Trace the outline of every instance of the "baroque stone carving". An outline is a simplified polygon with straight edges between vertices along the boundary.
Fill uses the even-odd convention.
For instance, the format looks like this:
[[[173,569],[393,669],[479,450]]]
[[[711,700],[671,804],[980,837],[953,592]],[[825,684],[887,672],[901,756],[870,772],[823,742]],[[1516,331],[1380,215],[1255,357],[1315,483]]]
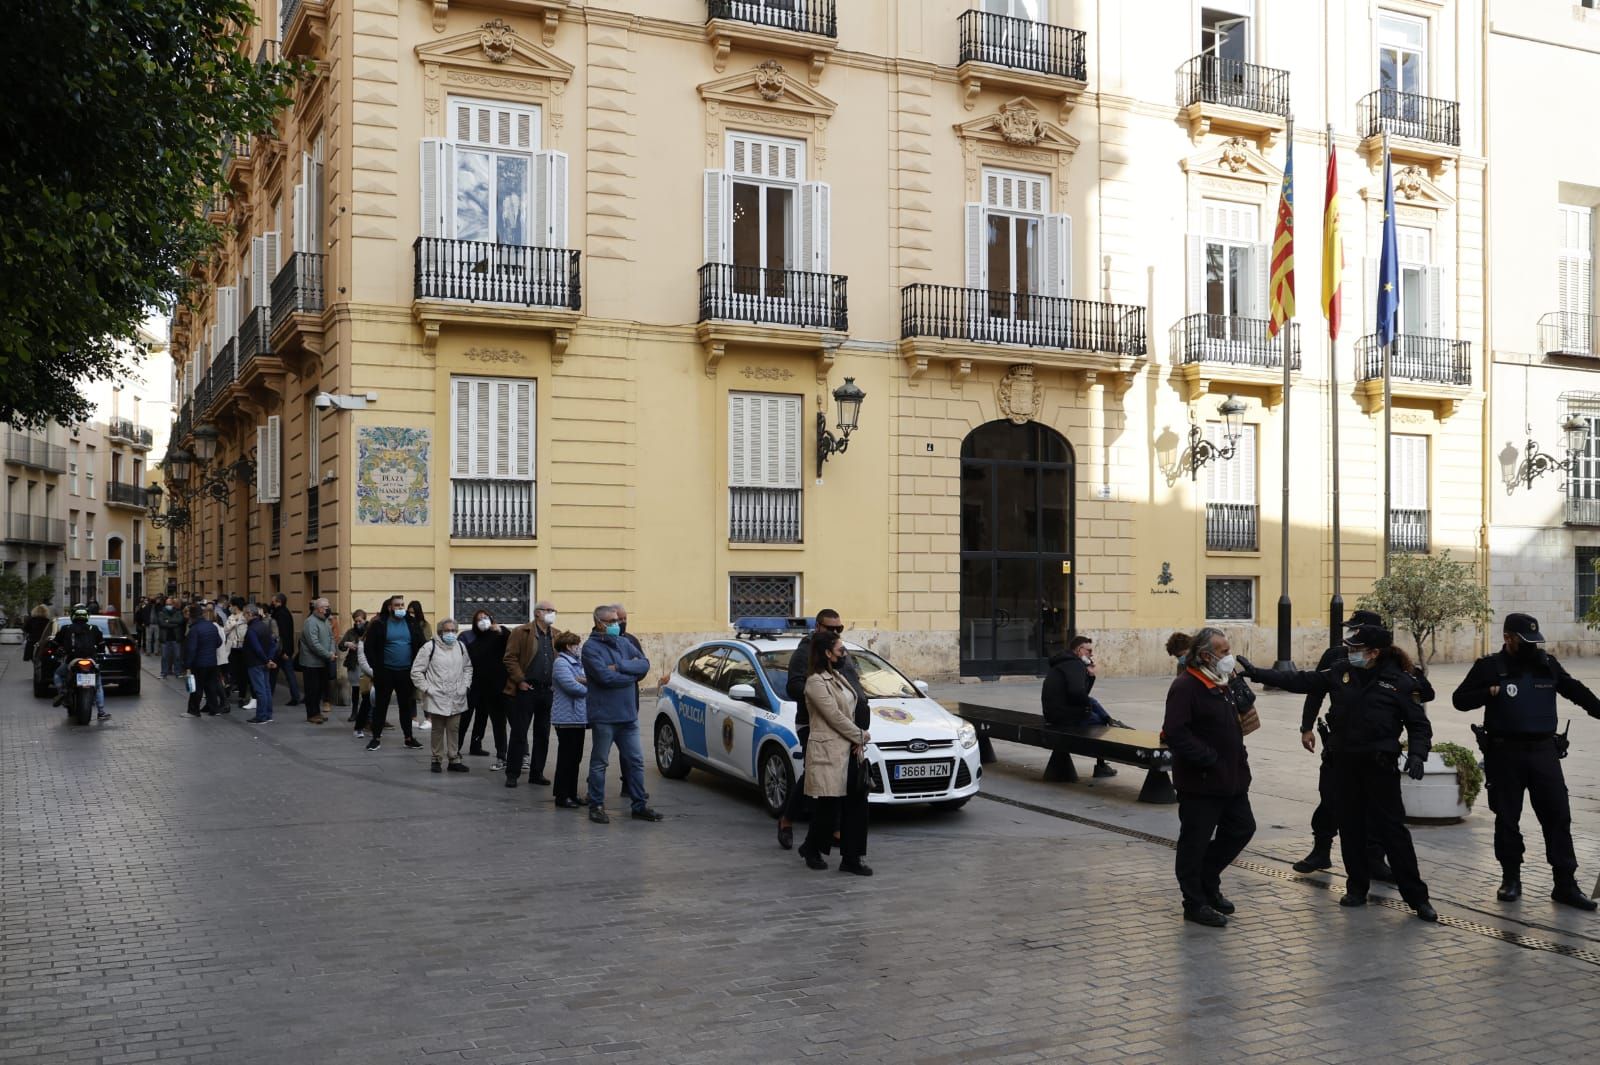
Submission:
[[[768,58],[756,67],[754,73],[754,83],[760,96],[769,102],[779,99],[783,94],[787,84],[787,75],[783,67],[777,60]]]
[[[1222,144],[1219,156],[1219,164],[1232,172],[1237,173],[1244,169],[1248,163],[1248,144],[1242,137],[1233,137]]]
[[[1024,424],[1033,419],[1038,411],[1040,398],[1032,365],[1018,364],[1010,367],[997,386],[997,404],[1001,413],[1015,424]]]
[[[733,121],[753,122],[771,126],[778,126],[804,132],[811,128],[811,121],[807,116],[803,115],[750,110],[736,107],[728,107],[724,113],[724,117]]]
[[[1016,101],[1001,106],[995,121],[995,127],[1007,143],[1030,145],[1038,144],[1045,137],[1045,130],[1037,110],[1025,101]]]
[[[493,363],[525,363],[528,359],[522,352],[510,349],[496,349],[473,347],[464,352],[465,358],[475,361]]]
[[[1411,165],[1402,168],[1395,177],[1395,189],[1408,200],[1415,200],[1422,194],[1425,175],[1419,166]]]
[[[793,372],[787,368],[777,367],[745,367],[741,372],[746,379],[771,381],[780,380],[787,380],[793,377]]]
[[[483,50],[487,58],[493,63],[504,63],[513,55],[514,29],[502,19],[497,18],[483,24],[480,39]]]

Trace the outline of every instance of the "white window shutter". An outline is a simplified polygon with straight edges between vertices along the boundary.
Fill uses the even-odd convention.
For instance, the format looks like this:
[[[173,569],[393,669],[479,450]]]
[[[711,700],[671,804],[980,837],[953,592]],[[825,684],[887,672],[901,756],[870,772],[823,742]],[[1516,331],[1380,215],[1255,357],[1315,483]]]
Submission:
[[[795,268],[818,273],[828,273],[830,256],[829,241],[830,188],[826,183],[814,183],[803,184],[800,189],[799,210],[800,254]]]
[[[779,464],[779,487],[787,489],[800,489],[801,484],[803,453],[802,442],[802,396],[784,396],[780,398],[781,438],[781,456]]]
[[[217,333],[211,354],[213,360],[224,345],[234,338],[237,332],[238,289],[234,286],[222,286],[217,289]]]
[[[730,393],[728,411],[728,475],[730,487],[747,487],[746,472],[748,458],[748,409],[750,397],[737,393]]]
[[[979,203],[967,203],[965,207],[966,261],[966,271],[965,286],[970,289],[987,290],[987,229],[984,206]]]
[[[569,162],[567,154],[557,151],[543,151],[533,157],[533,177],[534,239],[539,246],[564,249],[567,245],[567,199]]]
[[[280,235],[278,231],[267,231],[263,237],[263,258],[264,270],[258,283],[256,304],[261,307],[269,307],[271,302],[271,287],[281,263],[281,254]]]
[[[1264,243],[1260,243],[1252,245],[1252,285],[1251,302],[1254,308],[1253,317],[1260,319],[1269,319],[1271,314],[1270,282],[1271,266],[1271,246]]]
[[[451,233],[451,212],[454,169],[454,146],[449,141],[438,138],[424,138],[421,143],[421,187],[420,191],[421,209],[421,235],[425,237],[448,237]]]
[[[510,471],[513,478],[532,480],[535,475],[535,381],[516,381],[513,386],[515,406],[509,427],[511,438],[509,450],[511,456]]]
[[[266,494],[261,497],[262,502],[275,503],[281,501],[282,479],[282,460],[281,451],[282,439],[281,416],[272,415],[267,417],[266,436],[266,449],[264,453],[264,463],[267,467]]]
[[[473,408],[471,456],[468,475],[472,477],[485,478],[492,476],[493,466],[493,443],[496,427],[493,423],[494,412],[491,391],[491,381],[475,379],[470,382]]]
[[[706,170],[704,177],[703,209],[704,213],[704,263],[731,263],[729,244],[730,215],[732,195],[731,176],[726,170]]]
[[[304,251],[313,253],[320,252],[319,240],[320,228],[317,215],[320,208],[317,203],[316,166],[310,153],[302,152],[301,185],[305,189],[304,196],[306,221],[305,230],[307,241]]]
[[[293,252],[298,253],[305,253],[309,251],[309,239],[307,227],[306,190],[304,184],[296,184],[293,189],[292,196],[293,226]]]
[[[1445,309],[1446,304],[1443,267],[1430,266],[1426,268],[1428,308],[1428,324],[1431,336],[1443,337],[1447,335]]]
[[[1186,238],[1187,247],[1188,279],[1188,309],[1190,314],[1204,313],[1206,309],[1205,237],[1189,234]]]
[[[468,477],[471,470],[471,448],[472,404],[471,381],[455,377],[452,381],[452,454],[451,471],[453,477]]]
[[[1257,426],[1250,424],[1241,426],[1241,432],[1234,461],[1238,465],[1237,476],[1237,500],[1244,504],[1257,504]]]
[[[1071,281],[1071,219],[1068,215],[1050,214],[1043,217],[1043,275],[1042,294],[1053,297],[1070,298],[1072,292]]]
[[[270,301],[266,296],[270,287],[269,268],[267,261],[267,237],[254,237],[251,242],[250,263],[251,278],[250,295],[251,305],[257,307],[267,305]]]

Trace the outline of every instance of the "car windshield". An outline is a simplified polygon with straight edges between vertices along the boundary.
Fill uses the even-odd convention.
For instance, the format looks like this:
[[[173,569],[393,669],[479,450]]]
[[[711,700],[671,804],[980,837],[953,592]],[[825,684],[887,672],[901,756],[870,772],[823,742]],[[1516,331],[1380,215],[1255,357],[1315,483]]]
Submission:
[[[861,684],[869,699],[904,698],[918,698],[920,694],[911,683],[898,670],[874,653],[862,650],[852,650],[850,654],[857,664]],[[792,651],[763,651],[758,656],[761,665],[774,689],[779,692],[785,691],[788,664]]]
[[[105,616],[91,616],[88,620],[90,625],[100,630],[103,635],[118,636],[126,635],[126,631],[120,618]],[[59,618],[57,625],[57,633],[71,624],[71,618]]]

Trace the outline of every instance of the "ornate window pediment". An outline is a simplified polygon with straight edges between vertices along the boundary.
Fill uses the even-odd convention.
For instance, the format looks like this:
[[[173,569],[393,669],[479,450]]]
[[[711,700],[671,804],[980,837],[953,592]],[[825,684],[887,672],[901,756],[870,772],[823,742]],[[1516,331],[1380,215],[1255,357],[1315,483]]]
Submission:
[[[546,105],[549,112],[549,142],[558,144],[563,121],[559,100],[574,71],[573,65],[517,34],[515,28],[497,17],[474,30],[417,46],[415,51],[424,68],[424,133],[427,137],[444,135],[442,98],[450,92]]]
[[[1057,124],[1043,117],[1037,107],[1026,97],[1016,97],[1000,106],[994,113],[957,124],[953,127],[962,144],[966,182],[966,201],[975,203],[981,199],[980,181],[983,164],[989,164],[1053,174],[1057,210],[1065,210],[1069,165],[1081,142]]]
[[[819,170],[827,159],[825,136],[829,119],[837,107],[836,102],[810,87],[804,79],[787,71],[777,60],[768,59],[749,70],[701,84],[697,88],[705,106],[707,167],[720,167],[726,131],[737,128],[762,130],[808,139],[813,160]]]
[[[1191,178],[1202,178],[1201,184],[1217,188],[1216,182],[1230,184],[1240,182],[1252,183],[1266,187],[1274,187],[1281,184],[1283,174],[1260,153],[1252,142],[1242,137],[1234,137],[1222,142],[1214,148],[1183,160],[1180,165]]]
[[[1455,201],[1430,179],[1427,171],[1419,165],[1406,165],[1393,170],[1395,201],[1399,219],[1403,221],[1417,209],[1440,211],[1453,207]],[[1381,204],[1384,194],[1380,169],[1377,181],[1362,187],[1360,194],[1364,200]]]

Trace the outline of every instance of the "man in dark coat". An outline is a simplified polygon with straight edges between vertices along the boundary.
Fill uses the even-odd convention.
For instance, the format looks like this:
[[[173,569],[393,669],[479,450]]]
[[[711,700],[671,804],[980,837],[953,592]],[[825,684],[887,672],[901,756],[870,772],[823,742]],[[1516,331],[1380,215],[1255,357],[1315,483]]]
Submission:
[[[1096,680],[1092,638],[1079,635],[1072,638],[1067,651],[1052,657],[1041,691],[1042,714],[1047,723],[1060,728],[1080,728],[1102,726],[1126,727],[1122,722],[1114,720],[1091,693]],[[1116,775],[1116,770],[1102,759],[1098,759],[1093,771],[1093,777],[1108,778]]]
[[[302,694],[296,672],[297,645],[295,638],[295,620],[287,605],[286,595],[278,592],[271,597],[270,619],[276,627],[279,646],[277,665],[273,678],[273,686],[275,691],[278,679],[286,679],[289,688],[290,696],[287,706],[301,705]]]

